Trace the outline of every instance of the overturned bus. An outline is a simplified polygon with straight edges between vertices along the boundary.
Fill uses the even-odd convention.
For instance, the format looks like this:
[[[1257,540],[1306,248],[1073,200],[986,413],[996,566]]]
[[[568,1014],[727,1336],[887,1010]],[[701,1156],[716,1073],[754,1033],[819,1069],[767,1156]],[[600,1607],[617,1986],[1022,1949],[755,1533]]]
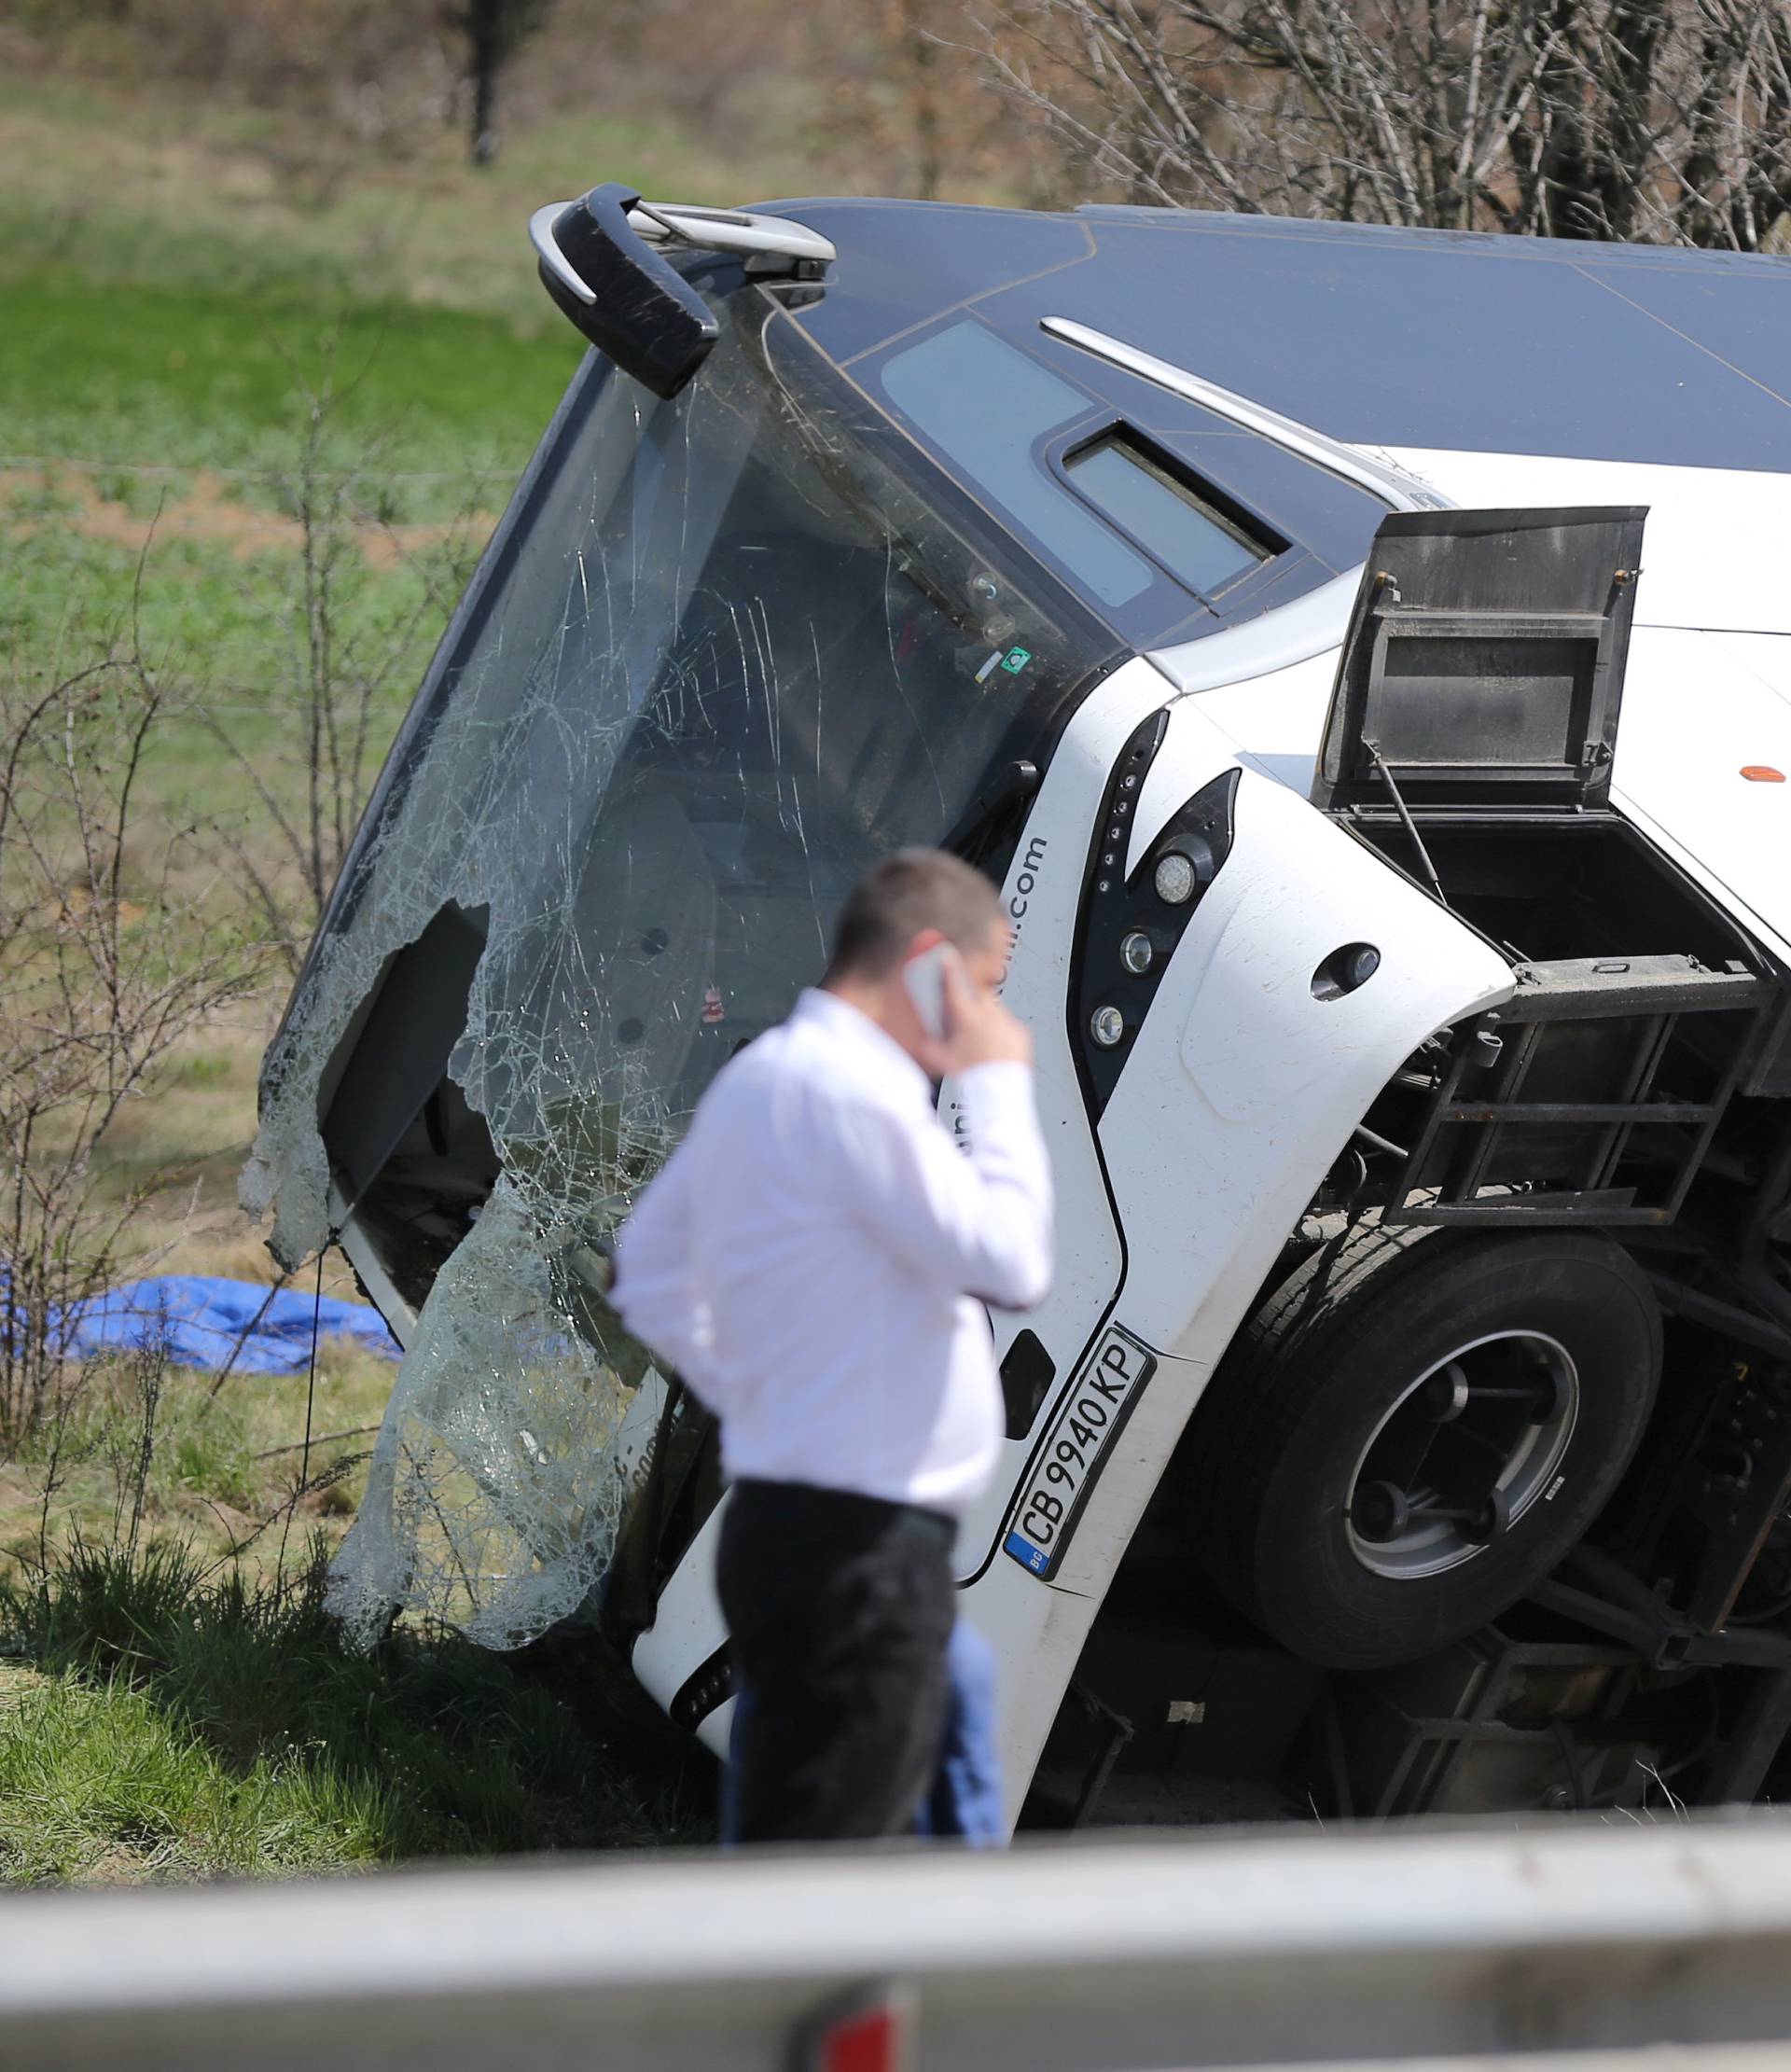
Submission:
[[[580,1621],[603,1631],[676,1723],[722,1746],[730,1684],[711,1567],[722,1491],[712,1421],[622,1330],[604,1299],[604,1246],[719,1067],[818,976],[835,906],[867,864],[899,843],[944,843],[997,878],[1017,937],[1005,997],[1032,1026],[1060,1201],[1060,1272],[1040,1311],[993,1319],[1007,1407],[1004,1467],[957,1541],[964,1608],[1000,1651],[1012,1811],[1032,1824],[1743,1801],[1772,1791],[1791,1700],[1791,595],[1780,563],[1791,497],[1791,268],[1769,259],[1095,206],[1062,216],[850,200],[743,213],[664,207],[611,186],[535,216],[542,281],[592,343],[493,539],[393,749],[268,1060],[246,1192],[288,1263],[336,1237],[407,1350],[335,1598],[363,1633],[410,1605],[501,1648]]]

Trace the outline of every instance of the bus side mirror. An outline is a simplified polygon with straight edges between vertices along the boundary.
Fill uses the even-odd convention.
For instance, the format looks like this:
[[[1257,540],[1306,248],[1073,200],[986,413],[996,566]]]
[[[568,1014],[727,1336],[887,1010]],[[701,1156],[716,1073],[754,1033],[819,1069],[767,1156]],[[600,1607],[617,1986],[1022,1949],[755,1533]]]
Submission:
[[[534,213],[529,226],[541,280],[557,305],[581,333],[622,369],[661,397],[672,398],[692,379],[718,338],[718,323],[701,298],[632,227],[628,215],[642,198],[621,183],[605,183],[576,201],[548,204]]]

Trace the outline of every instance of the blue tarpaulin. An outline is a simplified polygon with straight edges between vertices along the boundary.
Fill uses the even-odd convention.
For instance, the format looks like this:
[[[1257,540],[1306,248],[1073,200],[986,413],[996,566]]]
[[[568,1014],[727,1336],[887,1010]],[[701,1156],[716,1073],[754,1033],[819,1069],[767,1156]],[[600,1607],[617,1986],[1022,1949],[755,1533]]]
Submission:
[[[136,1281],[75,1306],[66,1318],[66,1356],[78,1359],[99,1354],[124,1352],[165,1342],[170,1361],[211,1370],[228,1366],[251,1373],[287,1373],[303,1370],[309,1362],[314,1325],[318,1340],[347,1336],[372,1353],[396,1360],[402,1355],[377,1311],[368,1304],[287,1288],[271,1292],[265,1286],[213,1276],[174,1274]]]

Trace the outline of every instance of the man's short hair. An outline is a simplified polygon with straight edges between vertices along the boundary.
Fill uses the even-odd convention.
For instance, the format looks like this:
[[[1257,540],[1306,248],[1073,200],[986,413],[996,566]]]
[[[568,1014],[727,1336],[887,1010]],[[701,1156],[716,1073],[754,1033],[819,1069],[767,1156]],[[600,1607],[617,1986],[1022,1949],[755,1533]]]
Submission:
[[[981,950],[1000,914],[999,895],[990,880],[956,856],[940,850],[912,847],[898,851],[871,868],[849,895],[836,925],[826,978],[834,979],[849,973],[874,978],[882,976],[900,960],[915,934],[934,928],[965,953]]]

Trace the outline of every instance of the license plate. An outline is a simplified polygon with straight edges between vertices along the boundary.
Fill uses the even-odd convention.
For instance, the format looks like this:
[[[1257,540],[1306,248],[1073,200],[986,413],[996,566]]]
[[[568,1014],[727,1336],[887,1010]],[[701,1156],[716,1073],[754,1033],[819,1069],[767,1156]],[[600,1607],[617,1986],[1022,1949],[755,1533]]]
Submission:
[[[1055,1572],[1075,1528],[1081,1509],[1114,1440],[1156,1365],[1154,1356],[1118,1328],[1105,1331],[1065,1394],[1041,1448],[1031,1463],[1004,1542],[1004,1551],[1034,1575],[1047,1578]]]

